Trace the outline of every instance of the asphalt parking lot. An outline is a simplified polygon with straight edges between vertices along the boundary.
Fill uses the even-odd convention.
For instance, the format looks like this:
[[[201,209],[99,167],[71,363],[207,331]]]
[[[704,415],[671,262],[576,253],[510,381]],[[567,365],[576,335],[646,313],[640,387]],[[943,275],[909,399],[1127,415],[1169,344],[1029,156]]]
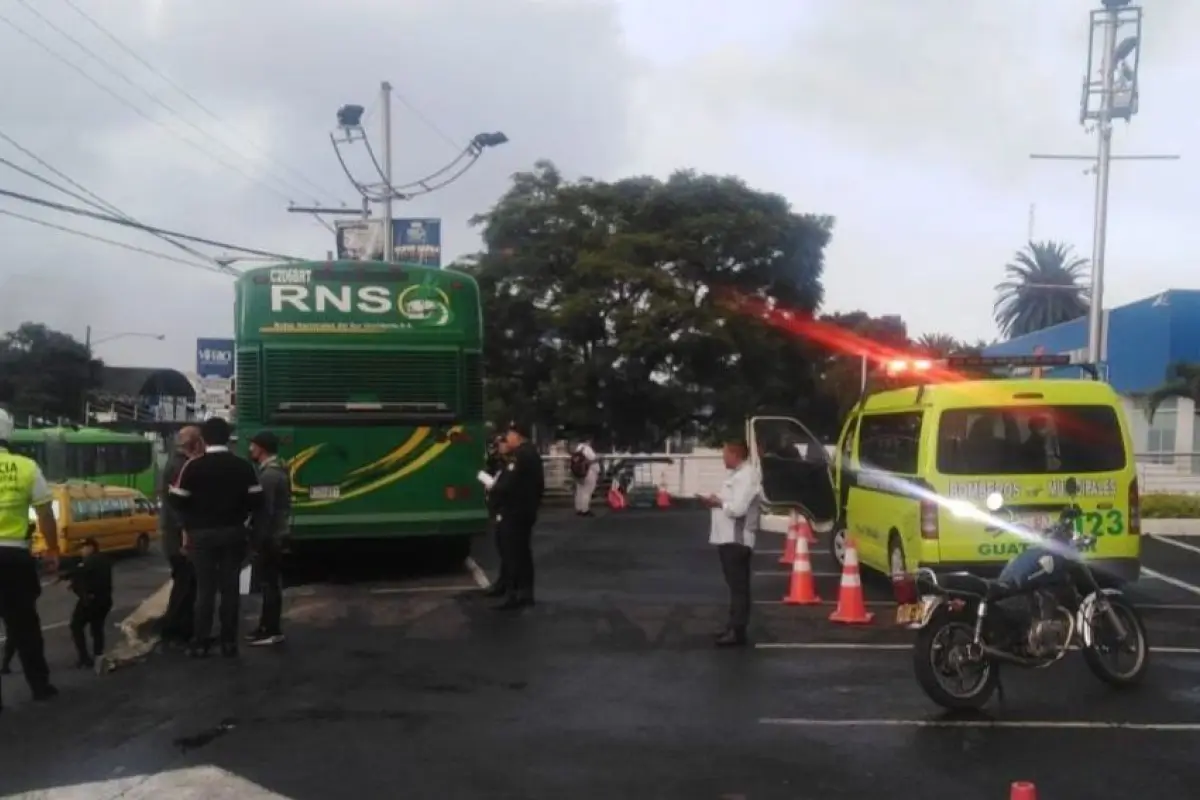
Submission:
[[[19,704],[0,717],[4,747],[0,787],[6,796],[106,798],[195,797],[515,798],[862,798],[888,791],[927,797],[1006,798],[1011,780],[1034,780],[1042,798],[1130,798],[1152,786],[1157,798],[1193,798],[1200,773],[1193,754],[1200,745],[1200,540],[1146,541],[1145,563],[1158,575],[1137,587],[1155,649],[1148,683],[1131,693],[1113,693],[1094,680],[1077,657],[1039,673],[1005,672],[1006,700],[978,718],[944,718],[923,696],[913,680],[906,633],[890,625],[886,582],[866,581],[875,624],[857,629],[827,622],[832,605],[802,608],[780,605],[788,577],[778,560],[783,537],[766,537],[755,563],[755,649],[715,652],[709,635],[725,613],[722,585],[702,513],[638,511],[588,520],[549,520],[537,536],[538,607],[515,615],[493,613],[473,589],[478,575],[470,569],[426,574],[370,562],[360,579],[349,568],[289,588],[287,645],[279,650],[247,653],[238,661],[191,662],[164,656],[71,686],[54,705]],[[818,553],[813,564],[821,597],[836,600],[838,576],[831,558]],[[475,558],[486,570],[494,560],[483,542]]]

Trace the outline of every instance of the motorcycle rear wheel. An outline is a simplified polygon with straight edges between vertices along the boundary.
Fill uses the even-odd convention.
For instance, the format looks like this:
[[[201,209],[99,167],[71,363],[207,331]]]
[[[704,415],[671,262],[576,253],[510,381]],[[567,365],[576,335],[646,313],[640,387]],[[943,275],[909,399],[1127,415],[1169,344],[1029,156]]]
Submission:
[[[945,709],[957,711],[981,709],[988,703],[998,684],[998,666],[989,659],[961,663],[965,647],[973,638],[973,623],[960,614],[953,614],[945,610],[939,610],[925,627],[918,632],[913,651],[915,675],[921,688],[932,701]],[[961,675],[963,666],[978,673],[974,679],[963,686],[954,686],[954,671]]]
[[[1109,597],[1108,601],[1126,629],[1134,649],[1134,664],[1123,671],[1109,662],[1112,654],[1104,649],[1110,647],[1116,635],[1106,614],[1096,613],[1093,625],[1093,646],[1083,648],[1084,659],[1092,673],[1102,681],[1116,688],[1129,688],[1140,683],[1148,670],[1150,650],[1145,625],[1135,608],[1123,597]]]

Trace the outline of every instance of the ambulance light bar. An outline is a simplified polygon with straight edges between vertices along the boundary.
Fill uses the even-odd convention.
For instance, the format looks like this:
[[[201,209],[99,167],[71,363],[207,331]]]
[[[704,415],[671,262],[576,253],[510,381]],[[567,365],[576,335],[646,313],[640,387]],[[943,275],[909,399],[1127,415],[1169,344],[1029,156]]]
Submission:
[[[1070,355],[1063,354],[1057,355],[1024,355],[1002,356],[952,356],[945,359],[946,366],[952,369],[959,368],[990,368],[1013,367],[1058,367],[1069,366],[1073,363]]]

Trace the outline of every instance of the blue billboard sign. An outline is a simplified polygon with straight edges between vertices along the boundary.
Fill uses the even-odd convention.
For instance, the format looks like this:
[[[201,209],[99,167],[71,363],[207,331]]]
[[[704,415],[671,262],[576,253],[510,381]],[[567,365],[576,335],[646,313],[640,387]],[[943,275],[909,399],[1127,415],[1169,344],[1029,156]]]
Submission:
[[[235,347],[233,339],[201,338],[197,340],[196,371],[201,378],[234,378],[234,351]]]
[[[392,220],[394,260],[436,267],[442,267],[441,220],[436,218],[403,218]]]

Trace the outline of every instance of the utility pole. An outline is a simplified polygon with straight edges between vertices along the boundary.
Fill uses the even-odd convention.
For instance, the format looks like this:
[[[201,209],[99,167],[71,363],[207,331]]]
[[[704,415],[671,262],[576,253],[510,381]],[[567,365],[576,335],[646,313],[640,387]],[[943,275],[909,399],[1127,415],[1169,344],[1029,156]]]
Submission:
[[[1092,260],[1091,267],[1087,358],[1089,363],[1100,364],[1103,353],[1103,305],[1108,215],[1109,178],[1112,161],[1178,160],[1179,155],[1112,155],[1112,121],[1123,118],[1127,123],[1138,110],[1138,68],[1141,50],[1142,8],[1130,5],[1131,0],[1101,0],[1103,8],[1090,12],[1090,30],[1087,69],[1083,82],[1080,122],[1086,126],[1091,122],[1097,135],[1096,155],[1030,154],[1032,159],[1092,162],[1092,167],[1084,173],[1095,172]],[[1125,36],[1118,39],[1119,29],[1124,29]]]
[[[393,186],[392,141],[392,118],[391,99],[392,85],[384,80],[381,84],[381,108],[383,141],[384,205],[383,234],[383,262],[394,262],[393,231],[393,202],[395,194]]]

